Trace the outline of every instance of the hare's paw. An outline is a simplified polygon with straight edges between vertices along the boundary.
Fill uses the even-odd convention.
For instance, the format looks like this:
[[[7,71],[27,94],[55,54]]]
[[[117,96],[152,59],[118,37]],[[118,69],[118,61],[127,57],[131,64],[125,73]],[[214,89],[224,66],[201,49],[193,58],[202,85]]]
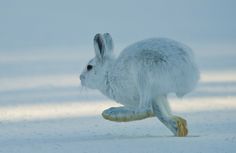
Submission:
[[[154,116],[153,112],[149,110],[132,110],[125,107],[114,107],[107,109],[103,111],[102,116],[106,119],[111,121],[122,122],[126,122],[130,121],[139,120],[153,116]]]
[[[180,117],[176,116],[174,116],[173,119],[176,123],[176,131],[175,135],[179,137],[182,137],[187,136],[188,132],[187,125],[187,121],[184,119]]]
[[[126,116],[132,116],[132,113],[135,113],[131,111],[124,107],[111,107],[111,108],[104,110],[102,114],[103,118],[104,118],[111,121],[122,122],[128,121],[128,117]]]

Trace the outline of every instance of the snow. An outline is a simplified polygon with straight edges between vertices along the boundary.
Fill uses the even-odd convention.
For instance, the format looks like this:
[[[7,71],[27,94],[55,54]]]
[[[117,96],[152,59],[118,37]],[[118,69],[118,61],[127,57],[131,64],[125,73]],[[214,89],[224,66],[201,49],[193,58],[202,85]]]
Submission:
[[[149,2],[145,1],[122,0],[116,1],[101,0],[97,1],[74,1],[42,0],[38,1],[22,0],[12,0],[8,1],[1,1],[0,10],[0,126],[0,153],[107,153],[212,153],[236,153],[236,133],[236,39],[235,0],[222,1],[218,0],[209,0],[189,1],[185,0],[175,1],[149,0]],[[135,41],[151,37],[168,37],[187,44],[194,50],[201,72],[201,80],[196,89],[182,99],[178,99],[174,95],[170,95],[171,105],[174,113],[187,119],[189,130],[189,136],[182,138],[173,137],[171,132],[155,118],[126,123],[116,123],[104,120],[100,114],[105,109],[112,106],[119,106],[115,102],[108,99],[96,91],[80,87],[79,74],[93,55],[92,37],[99,32],[110,32],[114,39],[116,53]]]
[[[197,45],[193,45],[198,62],[202,73],[200,83],[194,91],[182,99],[178,99],[174,95],[170,95],[171,106],[174,113],[187,119],[189,130],[189,136],[183,138],[173,137],[171,132],[155,118],[151,118],[139,121],[124,123],[117,123],[104,120],[100,115],[103,110],[109,107],[119,105],[105,97],[97,91],[87,89],[80,86],[79,75],[87,61],[94,55],[92,50],[86,54],[80,54],[81,48],[74,49],[70,48],[64,50],[48,49],[35,52],[31,50],[21,51],[21,53],[15,52],[0,52],[0,131],[0,152],[7,153],[28,153],[32,152],[49,153],[72,152],[81,153],[117,153],[121,152],[128,153],[151,153],[155,152],[166,153],[206,153],[231,153],[236,152],[236,71],[235,63],[236,53],[236,46],[225,49],[225,52],[214,52],[219,45],[214,48]],[[221,46],[223,50],[225,46]]]

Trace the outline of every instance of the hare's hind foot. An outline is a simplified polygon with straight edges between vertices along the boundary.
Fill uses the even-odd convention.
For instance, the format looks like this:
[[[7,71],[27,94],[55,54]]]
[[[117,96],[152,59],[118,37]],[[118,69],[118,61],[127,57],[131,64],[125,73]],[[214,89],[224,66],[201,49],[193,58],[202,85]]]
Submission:
[[[187,125],[187,121],[184,119],[180,117],[176,116],[174,116],[173,119],[175,122],[176,120],[177,130],[175,135],[179,137],[183,137],[187,136],[188,132]]]
[[[126,122],[138,120],[144,119],[149,117],[153,117],[154,115],[154,113],[152,111],[148,110],[132,110],[128,108],[124,107],[111,107],[111,108],[104,110],[102,114],[103,118],[104,118],[111,121],[120,122]]]

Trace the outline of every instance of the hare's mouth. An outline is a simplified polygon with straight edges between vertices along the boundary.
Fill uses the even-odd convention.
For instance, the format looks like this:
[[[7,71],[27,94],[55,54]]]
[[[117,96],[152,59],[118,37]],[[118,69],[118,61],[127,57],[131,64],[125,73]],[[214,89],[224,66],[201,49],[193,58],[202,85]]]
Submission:
[[[80,75],[80,81],[82,86],[84,86],[85,80],[84,82],[85,78],[84,75]]]
[[[81,86],[85,86],[85,81],[83,80],[80,81]]]
[[[84,86],[84,82],[81,80],[80,82],[81,86]]]

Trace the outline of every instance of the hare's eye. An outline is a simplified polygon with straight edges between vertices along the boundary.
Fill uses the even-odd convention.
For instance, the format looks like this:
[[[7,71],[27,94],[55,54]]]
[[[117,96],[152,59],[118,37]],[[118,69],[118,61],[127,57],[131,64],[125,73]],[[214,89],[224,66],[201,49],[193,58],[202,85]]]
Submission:
[[[94,67],[91,65],[87,65],[87,69],[88,71],[92,69]]]

